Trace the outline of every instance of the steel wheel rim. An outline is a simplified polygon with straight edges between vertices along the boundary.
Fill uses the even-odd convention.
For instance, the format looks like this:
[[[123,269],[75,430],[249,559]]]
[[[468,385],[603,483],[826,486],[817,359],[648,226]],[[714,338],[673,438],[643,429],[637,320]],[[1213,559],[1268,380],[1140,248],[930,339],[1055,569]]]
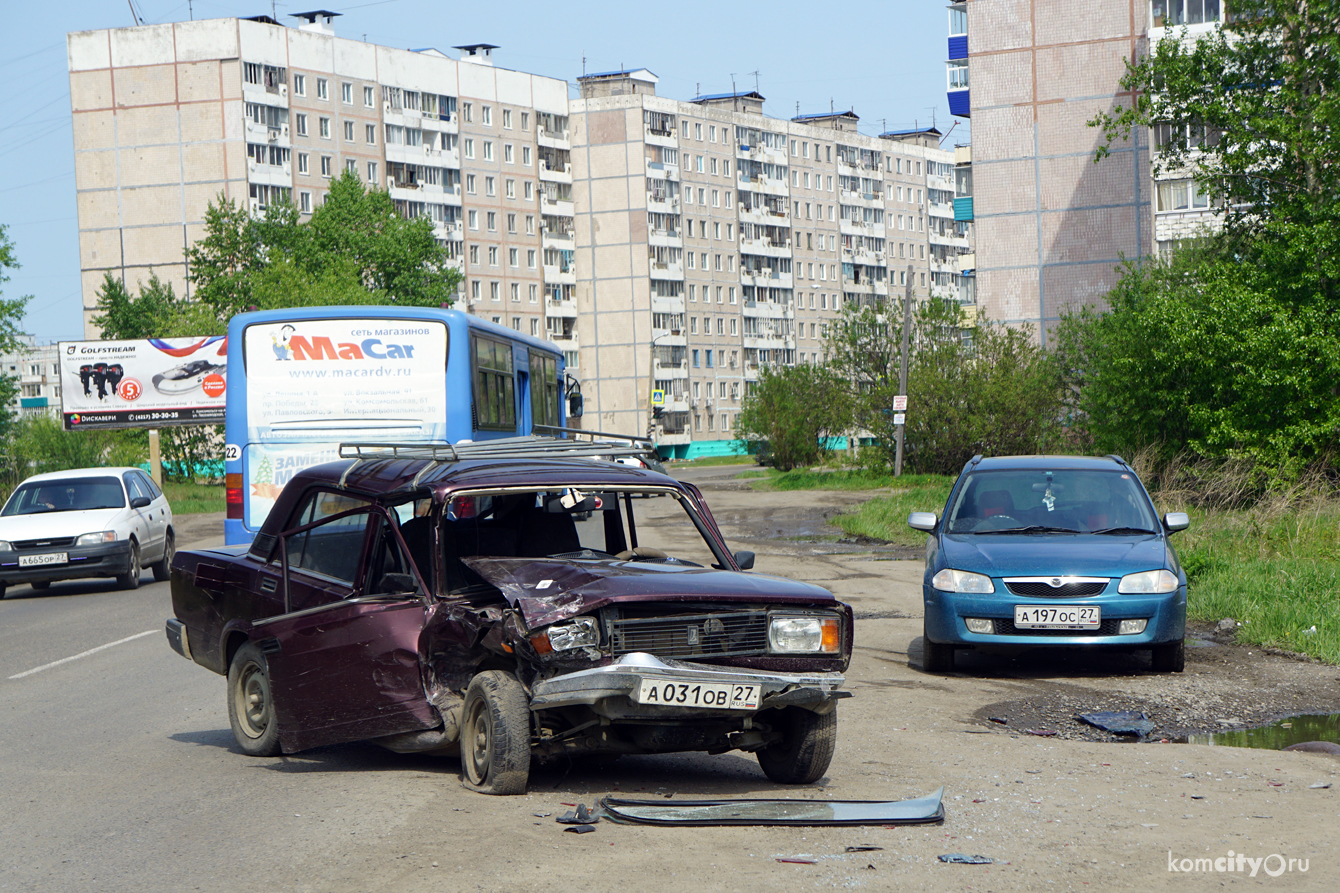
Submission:
[[[481,783],[486,779],[489,762],[489,754],[491,747],[491,729],[487,719],[486,705],[481,698],[471,704],[466,726],[470,748],[468,767],[472,782]]]
[[[268,727],[268,718],[270,702],[268,680],[260,667],[254,663],[248,663],[243,669],[236,693],[236,712],[243,731],[249,738],[260,738]]]

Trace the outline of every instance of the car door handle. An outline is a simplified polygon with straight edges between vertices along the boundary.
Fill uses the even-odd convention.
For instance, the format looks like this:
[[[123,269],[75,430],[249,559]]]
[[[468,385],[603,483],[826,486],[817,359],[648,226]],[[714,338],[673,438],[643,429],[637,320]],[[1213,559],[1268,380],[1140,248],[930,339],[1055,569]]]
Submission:
[[[276,591],[277,587],[277,581],[272,578],[262,578],[260,582],[260,587],[263,591],[270,592]]]

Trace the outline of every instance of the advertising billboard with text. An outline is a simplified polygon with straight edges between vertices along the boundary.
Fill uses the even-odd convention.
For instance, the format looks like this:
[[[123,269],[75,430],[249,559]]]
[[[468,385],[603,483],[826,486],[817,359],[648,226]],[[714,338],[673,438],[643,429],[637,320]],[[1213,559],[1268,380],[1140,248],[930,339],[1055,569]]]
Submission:
[[[66,430],[114,428],[156,428],[181,425],[223,424],[225,415],[227,383],[226,337],[222,336],[118,341],[59,342],[62,416]]]

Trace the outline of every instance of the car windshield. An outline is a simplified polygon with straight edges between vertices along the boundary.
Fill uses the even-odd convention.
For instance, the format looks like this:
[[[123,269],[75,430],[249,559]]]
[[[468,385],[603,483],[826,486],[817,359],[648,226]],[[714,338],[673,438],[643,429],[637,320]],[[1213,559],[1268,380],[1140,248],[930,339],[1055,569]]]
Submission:
[[[1160,528],[1146,497],[1131,471],[1018,469],[975,472],[970,474],[959,489],[948,513],[946,528],[949,533],[979,534],[1006,533],[1155,533]]]
[[[125,507],[125,496],[120,481],[114,477],[86,477],[24,483],[13,493],[0,514],[7,516],[49,512],[74,511]]]
[[[710,566],[722,564],[686,501],[663,495],[664,491],[558,488],[544,490],[462,494],[451,498],[442,514],[442,542],[449,591],[481,582],[461,560],[472,557],[557,558],[574,561],[638,560],[665,566]],[[430,518],[415,512],[416,517],[402,521],[401,530],[417,564],[424,568]]]

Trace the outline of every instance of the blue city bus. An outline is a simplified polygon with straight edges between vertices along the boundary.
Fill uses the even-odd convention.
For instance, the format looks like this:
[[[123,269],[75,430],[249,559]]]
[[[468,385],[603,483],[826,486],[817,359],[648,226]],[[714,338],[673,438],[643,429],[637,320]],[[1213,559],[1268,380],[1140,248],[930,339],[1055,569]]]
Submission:
[[[227,345],[228,373],[225,462],[227,506],[224,537],[229,545],[251,542],[285,483],[302,468],[337,458],[340,442],[451,442],[528,435],[538,426],[562,426],[567,422],[563,397],[564,355],[554,344],[455,310],[380,306],[298,308],[242,313],[230,320]]]

